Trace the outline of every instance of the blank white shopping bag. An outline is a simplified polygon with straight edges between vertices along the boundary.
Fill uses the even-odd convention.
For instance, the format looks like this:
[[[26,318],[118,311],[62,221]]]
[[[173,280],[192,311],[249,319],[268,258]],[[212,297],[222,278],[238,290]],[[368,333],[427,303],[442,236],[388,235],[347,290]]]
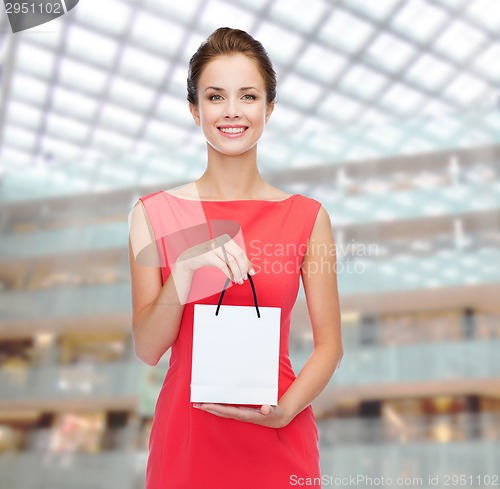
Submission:
[[[221,294],[218,305],[195,304],[194,309],[193,354],[192,359],[191,402],[207,402],[236,404],[277,405],[278,395],[279,353],[281,307],[259,307],[252,278],[248,275],[254,297],[254,306],[246,306],[220,305],[230,279],[228,279]]]

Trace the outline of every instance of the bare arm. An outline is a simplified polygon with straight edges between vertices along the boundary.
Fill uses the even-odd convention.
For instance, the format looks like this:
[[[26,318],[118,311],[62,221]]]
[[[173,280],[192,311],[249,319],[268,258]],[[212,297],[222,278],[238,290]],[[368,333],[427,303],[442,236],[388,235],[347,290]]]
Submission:
[[[339,365],[343,355],[341,328],[340,310],[335,266],[336,262],[335,243],[328,214],[325,209],[321,206],[316,220],[301,271],[309,314],[313,331],[314,349],[304,366],[297,377],[280,399],[279,404],[285,412],[285,418],[288,422],[312,402],[326,386]]]
[[[132,297],[132,332],[136,356],[147,365],[156,365],[162,356],[171,346],[177,337],[186,300],[194,271],[175,263],[170,274],[162,287],[161,278],[160,262],[154,238],[142,203],[140,200],[132,210],[130,223],[129,246],[129,257]]]

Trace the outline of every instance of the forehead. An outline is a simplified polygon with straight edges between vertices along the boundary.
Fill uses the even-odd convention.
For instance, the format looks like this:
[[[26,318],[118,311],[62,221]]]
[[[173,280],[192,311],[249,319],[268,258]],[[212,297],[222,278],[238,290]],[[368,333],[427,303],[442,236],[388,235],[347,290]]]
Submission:
[[[252,82],[252,84],[264,86],[264,80],[258,66],[256,61],[243,54],[234,54],[218,56],[207,63],[203,69],[198,82],[203,85],[214,85],[221,86],[225,83],[226,85],[232,82],[239,83],[245,83]]]

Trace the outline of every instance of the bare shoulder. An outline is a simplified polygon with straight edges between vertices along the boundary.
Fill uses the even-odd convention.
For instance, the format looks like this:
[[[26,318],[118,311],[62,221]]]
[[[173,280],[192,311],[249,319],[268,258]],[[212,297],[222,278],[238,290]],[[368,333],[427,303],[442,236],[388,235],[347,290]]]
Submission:
[[[269,185],[265,190],[266,194],[268,194],[268,198],[265,200],[283,200],[287,198],[292,196],[294,194],[291,194],[287,193],[276,187]]]
[[[194,181],[189,183],[185,184],[179,186],[164,190],[164,192],[168,193],[176,197],[188,199],[195,199],[199,198],[198,192]]]

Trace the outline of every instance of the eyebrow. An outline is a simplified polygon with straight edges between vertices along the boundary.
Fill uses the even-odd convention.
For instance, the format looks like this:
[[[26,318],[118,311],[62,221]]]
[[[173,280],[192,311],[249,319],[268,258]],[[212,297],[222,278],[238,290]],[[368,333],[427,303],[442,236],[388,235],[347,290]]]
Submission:
[[[220,92],[226,91],[222,88],[213,86],[208,86],[205,91],[207,91],[210,89],[212,89],[216,91],[222,91]],[[253,89],[257,91],[258,91],[258,89],[252,86],[247,86],[249,87],[243,87],[238,90],[241,91],[239,92]]]

